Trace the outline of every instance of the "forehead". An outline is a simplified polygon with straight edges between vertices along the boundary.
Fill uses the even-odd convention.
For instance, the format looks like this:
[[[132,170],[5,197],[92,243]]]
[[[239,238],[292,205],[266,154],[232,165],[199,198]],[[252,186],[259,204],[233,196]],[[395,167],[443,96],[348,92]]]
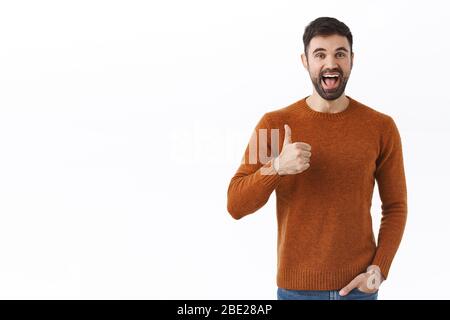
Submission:
[[[350,45],[347,38],[344,36],[339,35],[335,34],[336,35],[324,36],[316,36],[311,39],[308,50],[309,52],[313,52],[314,50],[318,48],[322,48],[328,51],[336,51],[334,50],[340,47],[345,47],[350,53]]]

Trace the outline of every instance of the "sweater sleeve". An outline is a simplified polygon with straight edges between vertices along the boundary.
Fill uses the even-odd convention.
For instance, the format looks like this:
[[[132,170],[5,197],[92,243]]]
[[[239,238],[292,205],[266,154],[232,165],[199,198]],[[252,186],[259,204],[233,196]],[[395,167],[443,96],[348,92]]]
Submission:
[[[377,183],[381,201],[382,217],[378,237],[377,249],[372,264],[379,266],[385,279],[387,279],[390,267],[401,241],[406,223],[407,215],[407,191],[404,166],[403,161],[401,137],[393,119],[389,116],[388,127],[382,132],[380,152],[376,162],[375,178]]]
[[[239,219],[258,210],[267,202],[270,196],[282,178],[273,168],[273,159],[279,154],[279,139],[277,135],[278,130],[270,130],[275,128],[270,127],[268,116],[266,112],[262,117],[257,124],[247,146],[240,165],[231,180],[229,184],[227,195],[227,209],[233,218]],[[272,144],[274,151],[272,154]]]

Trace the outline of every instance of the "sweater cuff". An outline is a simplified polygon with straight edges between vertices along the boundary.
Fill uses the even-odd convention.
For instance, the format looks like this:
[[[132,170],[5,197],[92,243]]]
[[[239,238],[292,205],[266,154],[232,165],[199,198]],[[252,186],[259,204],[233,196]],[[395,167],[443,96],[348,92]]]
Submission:
[[[377,252],[371,264],[379,266],[379,267],[384,278],[386,280],[388,276],[389,270],[393,260],[393,257],[385,256],[381,255]]]
[[[262,183],[268,187],[275,188],[276,186],[282,178],[274,168],[274,159],[272,159],[264,165],[259,169],[259,173]]]

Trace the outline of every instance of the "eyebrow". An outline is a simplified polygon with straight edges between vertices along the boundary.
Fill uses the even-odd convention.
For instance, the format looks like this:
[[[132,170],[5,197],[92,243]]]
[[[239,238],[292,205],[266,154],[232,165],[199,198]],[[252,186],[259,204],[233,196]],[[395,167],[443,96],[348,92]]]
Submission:
[[[335,50],[336,51],[344,51],[348,53],[348,50],[344,47],[340,47]],[[317,48],[313,51],[313,54],[320,51],[327,51],[323,48],[319,48],[321,47]]]

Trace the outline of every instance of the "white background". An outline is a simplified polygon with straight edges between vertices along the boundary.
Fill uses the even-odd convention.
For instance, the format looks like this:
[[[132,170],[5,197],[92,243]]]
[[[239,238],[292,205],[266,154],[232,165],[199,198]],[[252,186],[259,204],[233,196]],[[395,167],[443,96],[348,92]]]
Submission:
[[[354,37],[355,64],[345,94],[393,117],[402,137],[407,178],[409,215],[405,234],[388,279],[380,288],[379,299],[449,299],[449,249],[449,141],[450,12],[445,1],[179,1],[2,1],[0,5],[0,299],[245,299],[276,299],[276,232],[275,195],[261,210],[236,222],[226,210],[226,192],[255,124],[265,112],[286,106],[312,93],[312,84],[300,61],[304,26],[319,16],[334,16],[349,25]],[[372,210],[376,234],[381,212],[378,194],[375,188]]]

